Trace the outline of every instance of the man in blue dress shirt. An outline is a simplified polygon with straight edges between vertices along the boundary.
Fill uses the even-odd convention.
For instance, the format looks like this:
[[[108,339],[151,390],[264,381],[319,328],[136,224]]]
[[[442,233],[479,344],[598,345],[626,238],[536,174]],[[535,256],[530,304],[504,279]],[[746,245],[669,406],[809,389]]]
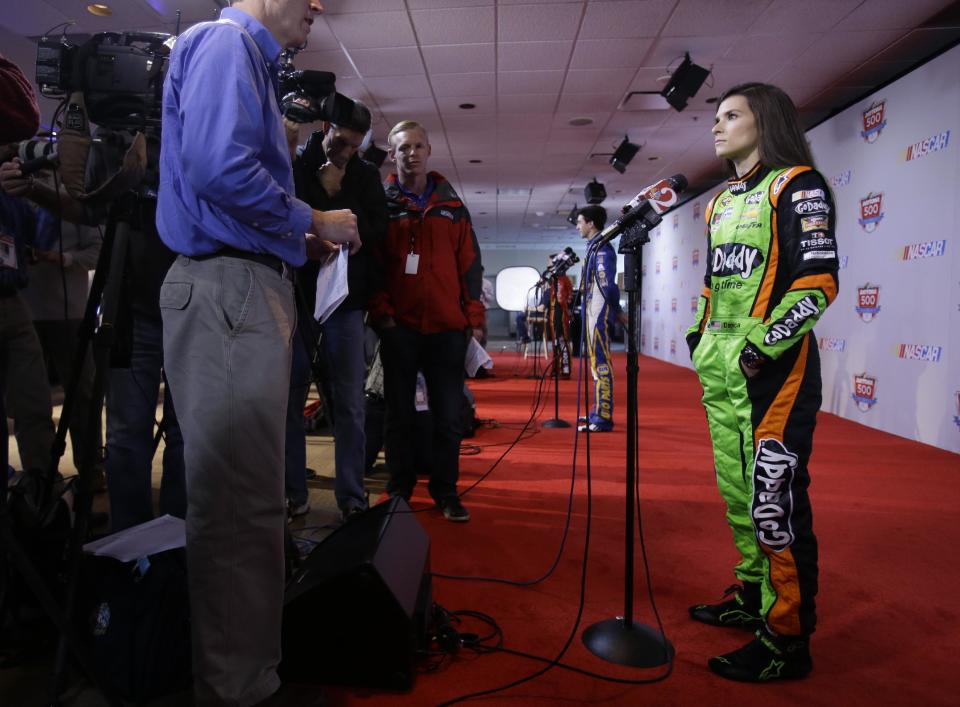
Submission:
[[[180,35],[170,57],[165,83],[157,224],[162,240],[179,255],[167,274],[160,297],[164,331],[165,370],[176,402],[183,435],[187,486],[187,555],[193,638],[195,703],[246,707],[265,700],[279,688],[280,631],[284,585],[284,431],[295,315],[292,274],[308,257],[341,245],[355,251],[360,245],[354,214],[345,210],[320,213],[295,197],[291,164],[277,99],[278,58],[283,49],[303,46],[320,5],[316,0],[239,0],[221,12],[220,21],[198,24]]]

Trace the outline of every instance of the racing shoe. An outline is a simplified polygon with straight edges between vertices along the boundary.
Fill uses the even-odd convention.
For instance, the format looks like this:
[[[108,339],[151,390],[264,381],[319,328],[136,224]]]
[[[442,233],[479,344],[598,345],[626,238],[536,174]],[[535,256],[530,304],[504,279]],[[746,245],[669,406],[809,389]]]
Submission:
[[[763,621],[760,615],[761,604],[760,587],[759,583],[746,582],[742,585],[733,585],[724,592],[724,597],[731,597],[724,601],[714,604],[701,604],[689,607],[690,616],[695,620],[714,626],[747,628],[753,630],[762,625]]]
[[[787,679],[799,679],[807,676],[812,671],[812,662],[809,650],[809,640],[805,637],[776,636],[763,627],[756,631],[756,638],[739,649],[729,653],[711,658],[708,662],[710,669],[715,673],[727,679],[746,682],[762,682]]]

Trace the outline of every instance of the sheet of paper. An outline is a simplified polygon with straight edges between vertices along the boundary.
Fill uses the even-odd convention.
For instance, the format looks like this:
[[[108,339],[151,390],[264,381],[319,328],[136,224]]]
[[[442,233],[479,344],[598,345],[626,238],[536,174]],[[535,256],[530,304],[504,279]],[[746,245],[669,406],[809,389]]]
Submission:
[[[334,254],[321,264],[317,279],[316,298],[314,317],[318,322],[323,323],[344,300],[348,293],[347,271],[348,265],[349,251],[342,248],[339,253]]]
[[[475,377],[477,370],[482,367],[490,370],[493,366],[493,362],[491,358],[482,346],[471,336],[469,340],[468,347],[465,359],[465,370],[470,377]]]
[[[185,520],[168,515],[164,515],[145,523],[131,527],[84,545],[83,550],[90,554],[110,557],[122,562],[128,562],[169,550],[185,546]]]

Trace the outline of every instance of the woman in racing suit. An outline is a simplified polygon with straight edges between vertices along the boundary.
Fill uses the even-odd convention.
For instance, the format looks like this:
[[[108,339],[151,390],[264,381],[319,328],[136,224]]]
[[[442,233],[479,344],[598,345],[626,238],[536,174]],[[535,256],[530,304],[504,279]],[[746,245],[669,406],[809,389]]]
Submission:
[[[832,196],[824,178],[816,170],[793,103],[780,88],[753,82],[733,87],[721,97],[713,129],[716,153],[735,175],[707,207],[708,263],[696,321],[686,334],[692,360],[701,382],[713,448],[717,479],[740,559],[734,571],[741,584],[728,590],[726,601],[689,607],[692,618],[712,625],[756,628],[756,638],[740,649],[709,660],[710,669],[726,678],[753,681],[803,677],[812,670],[808,640],[815,626],[818,560],[808,493],[808,469],[816,414],[822,401],[818,348],[811,328],[838,293],[837,260]]]

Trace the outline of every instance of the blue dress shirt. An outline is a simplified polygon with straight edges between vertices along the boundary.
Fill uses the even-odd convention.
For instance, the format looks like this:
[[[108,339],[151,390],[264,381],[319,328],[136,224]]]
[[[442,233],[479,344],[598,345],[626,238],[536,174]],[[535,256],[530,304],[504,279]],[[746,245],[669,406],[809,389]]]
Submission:
[[[224,8],[219,22],[200,23],[181,34],[171,53],[164,83],[157,226],[161,238],[173,251],[190,256],[205,255],[229,246],[245,251],[271,254],[296,267],[306,261],[305,233],[311,226],[311,207],[295,197],[291,162],[277,99],[277,71],[281,46],[261,23],[238,9]]]

